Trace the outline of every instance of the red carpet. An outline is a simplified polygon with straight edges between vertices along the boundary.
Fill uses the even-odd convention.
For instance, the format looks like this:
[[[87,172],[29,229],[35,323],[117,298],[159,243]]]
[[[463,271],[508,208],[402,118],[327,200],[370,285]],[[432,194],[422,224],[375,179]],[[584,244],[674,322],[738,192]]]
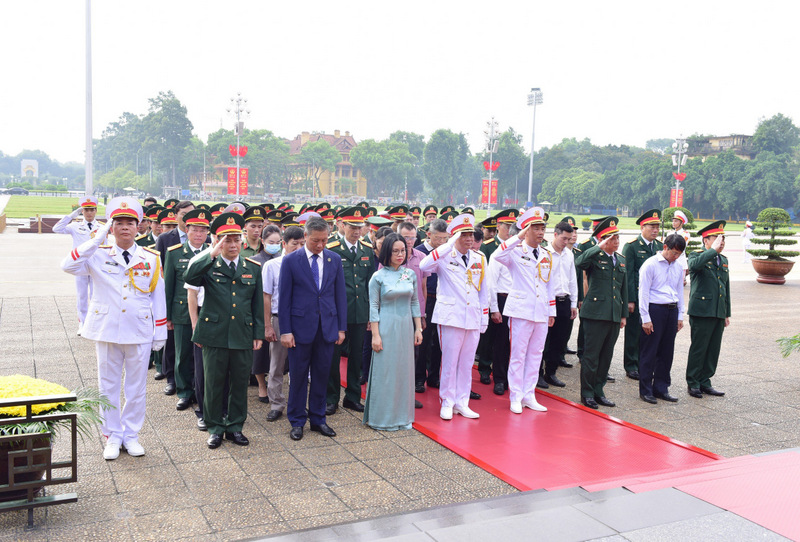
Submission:
[[[472,390],[482,394],[482,399],[470,402],[470,407],[481,415],[480,419],[472,420],[456,415],[452,421],[440,419],[438,389],[429,389],[423,394],[415,394],[425,407],[416,411],[415,429],[520,490],[545,489],[549,490],[603,483],[611,480],[634,479],[662,471],[674,471],[711,464],[721,457],[709,452],[687,445],[582,406],[537,390],[537,399],[550,410],[544,414],[526,409],[520,416],[509,411],[508,393],[501,397],[494,395],[490,386],[480,384],[475,370]],[[342,366],[342,375],[347,374]]]

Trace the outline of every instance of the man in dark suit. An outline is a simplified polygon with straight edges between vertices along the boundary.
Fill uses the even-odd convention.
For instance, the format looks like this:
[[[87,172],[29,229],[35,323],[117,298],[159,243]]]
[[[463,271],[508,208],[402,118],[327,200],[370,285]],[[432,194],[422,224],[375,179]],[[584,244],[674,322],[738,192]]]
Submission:
[[[290,384],[287,415],[292,427],[290,435],[293,440],[301,440],[306,419],[310,418],[310,429],[332,438],[337,433],[326,424],[326,390],[334,346],[343,343],[347,328],[347,302],[343,268],[340,256],[324,247],[328,240],[328,226],[324,219],[312,216],[305,224],[305,247],[285,256],[281,266],[279,294],[279,325],[281,332],[281,342],[288,350]],[[311,385],[309,391],[308,382],[309,370],[311,374]]]

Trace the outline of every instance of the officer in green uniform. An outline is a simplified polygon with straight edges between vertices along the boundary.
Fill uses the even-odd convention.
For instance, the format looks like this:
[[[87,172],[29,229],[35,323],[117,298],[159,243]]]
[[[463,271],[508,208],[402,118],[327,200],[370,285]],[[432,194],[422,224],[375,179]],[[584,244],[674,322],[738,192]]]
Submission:
[[[586,273],[588,286],[580,312],[581,319],[585,332],[585,347],[581,367],[581,400],[585,406],[595,409],[600,405],[612,407],[616,404],[605,397],[604,389],[616,342],[621,328],[625,328],[627,313],[628,293],[626,281],[625,258],[615,252],[619,247],[618,217],[605,217],[594,230],[594,237],[600,240],[598,244],[582,252],[574,264]]]
[[[167,328],[174,330],[175,352],[175,380],[178,399],[177,410],[186,410],[195,402],[194,377],[194,362],[192,336],[192,329],[187,297],[187,291],[184,287],[184,275],[191,258],[207,247],[206,243],[211,215],[208,210],[196,209],[188,212],[184,217],[187,231],[187,240],[184,244],[179,243],[168,248],[164,269],[165,291],[167,314]]]
[[[461,210],[461,214],[470,214],[474,216],[475,215],[474,208],[467,206],[469,207],[466,207]]]
[[[269,223],[274,225],[280,228],[282,227],[282,220],[286,217],[287,213],[286,211],[278,209],[269,211],[266,215],[266,218]]]
[[[227,205],[224,203],[217,203],[209,208],[210,211],[212,216],[212,219],[215,218],[221,214]]]
[[[149,248],[155,248],[156,238],[153,234],[153,223],[158,224],[158,216],[160,212],[164,210],[164,208],[157,205],[153,205],[143,210],[144,215],[146,218],[150,227],[148,231],[136,237],[135,241],[137,245]]]
[[[496,216],[491,216],[479,223],[484,233],[484,239],[491,240],[496,235],[497,229],[497,220]]]
[[[725,248],[724,229],[726,221],[716,221],[697,232],[702,236],[703,249],[692,253],[687,257],[691,283],[688,310],[691,329],[691,343],[688,355],[686,377],[690,396],[701,399],[704,394],[721,397],[725,393],[712,387],[711,378],[715,374],[718,362],[723,332],[730,322],[731,310],[728,259],[720,253]]]
[[[179,203],[179,200],[174,198],[171,198],[166,200],[165,201],[163,205],[165,209],[170,209]]]
[[[245,211],[243,216],[245,223],[244,231],[245,235],[240,255],[245,258],[254,256],[262,250],[262,245],[261,234],[267,214],[265,210],[259,206],[252,206]]]
[[[281,227],[285,230],[287,228],[291,226],[299,226],[298,220],[299,216],[297,212],[287,211],[283,217],[280,222]]]
[[[577,343],[577,355],[580,362],[583,358],[584,346],[584,328],[582,318],[579,324]],[[584,277],[584,271],[576,265],[576,271],[578,275],[579,299],[579,303],[582,303],[583,299],[583,295],[585,291]],[[588,239],[578,245],[578,252],[583,253],[588,249],[596,245],[597,241],[593,235]],[[593,231],[601,221],[608,217],[591,218]],[[613,381],[613,379],[608,380]]]
[[[445,206],[440,209],[440,218],[444,218],[443,214],[444,215],[452,212],[456,214],[453,216],[458,216],[459,213],[456,210],[454,206],[450,205],[447,206]]]
[[[326,415],[331,415],[337,411],[341,390],[340,359],[342,355],[347,355],[347,368],[345,396],[341,406],[361,413],[365,409],[361,401],[361,388],[360,384],[364,336],[369,319],[369,283],[374,271],[374,252],[371,244],[359,239],[364,223],[364,210],[360,205],[342,210],[341,216],[345,230],[344,238],[330,242],[326,247],[340,256],[343,268],[347,302],[347,324],[346,340],[340,345],[335,346],[327,389],[326,408]]]
[[[388,209],[389,216],[393,221],[391,227],[394,232],[398,232],[398,225],[405,221],[409,211],[407,205],[398,205],[400,206],[395,206]]]
[[[423,211],[423,215],[425,219],[426,226],[432,222],[437,219],[437,216],[439,212],[437,206],[430,204],[425,207]]]
[[[624,367],[627,377],[639,381],[639,340],[641,332],[641,324],[638,305],[639,271],[643,263],[648,259],[663,250],[663,243],[657,239],[661,220],[661,209],[650,209],[637,219],[636,224],[640,226],[640,236],[625,244],[622,253],[626,262],[628,297],[628,318],[625,331],[624,348]]]
[[[192,338],[193,342],[202,346],[204,374],[204,419],[209,433],[208,446],[213,449],[221,446],[222,436],[238,445],[246,446],[250,443],[241,431],[247,416],[247,395],[253,350],[261,347],[265,330],[261,265],[254,260],[240,257],[242,230],[244,219],[236,213],[222,213],[211,223],[211,232],[217,236],[216,244],[196,257],[185,273],[184,280],[191,285],[204,287],[205,297]],[[223,420],[222,398],[226,377],[230,387],[227,415]]]

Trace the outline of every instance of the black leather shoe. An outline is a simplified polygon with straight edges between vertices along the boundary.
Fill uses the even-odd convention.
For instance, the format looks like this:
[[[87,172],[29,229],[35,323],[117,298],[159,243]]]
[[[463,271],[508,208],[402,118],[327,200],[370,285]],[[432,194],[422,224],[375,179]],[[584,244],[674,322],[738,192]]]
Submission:
[[[222,442],[222,434],[211,434],[207,440],[207,444],[210,449],[215,449],[221,446]]]
[[[545,389],[549,389],[549,385],[542,376],[539,376],[538,381],[536,385],[537,388]]]
[[[491,379],[489,375],[487,374],[481,374],[480,377],[480,382],[483,384],[489,384],[491,383]]]
[[[335,437],[336,435],[335,431],[330,427],[326,424],[317,425],[311,424],[310,427],[311,431],[318,432],[324,436],[331,437]]]
[[[564,353],[569,354],[577,354],[577,351],[569,349],[570,348],[565,348]]]
[[[669,393],[662,394],[658,393],[654,393],[654,397],[670,402],[678,402],[678,398],[670,395]]]
[[[503,383],[501,382],[499,383],[495,383],[493,390],[494,394],[502,396],[503,395],[505,391],[505,387]]]
[[[615,407],[616,405],[614,402],[608,399],[604,396],[596,396],[595,398],[595,402],[600,405],[607,407]]]
[[[556,376],[554,375],[552,376],[546,375],[545,374],[544,379],[548,384],[553,385],[557,387],[564,387],[567,385],[562,381]]]
[[[703,393],[701,392],[700,388],[693,388],[689,387],[688,390],[689,395],[695,398],[701,398],[703,397]]]
[[[160,372],[156,372],[154,375],[154,380],[158,381],[162,380],[166,378],[166,376],[165,374]]]
[[[608,375],[607,378],[607,382],[615,383],[616,381],[616,379],[612,376]]]
[[[303,437],[303,427],[292,427],[291,431],[290,432],[290,438],[293,440],[298,441],[302,439]]]
[[[176,393],[176,388],[175,384],[168,383],[165,388],[164,390],[164,394],[167,395],[175,395]]]
[[[657,404],[657,398],[652,395],[646,395],[640,394],[640,398],[644,401],[651,404]]]
[[[245,436],[244,436],[242,432],[226,432],[224,437],[228,440],[232,441],[236,444],[240,446],[249,446],[249,439]]]
[[[270,410],[266,418],[268,422],[273,422],[277,420],[282,416],[283,412],[279,410]]]
[[[424,383],[419,383],[415,384],[415,392],[418,393],[424,393],[425,391],[425,387]]]
[[[480,394],[473,391],[470,391],[470,393],[469,398],[472,400],[477,400],[481,399],[481,395]]]
[[[564,359],[562,358],[559,362],[559,366],[561,367],[568,368],[572,368],[573,366],[574,365],[568,362]]]
[[[364,405],[360,403],[356,403],[344,398],[342,405],[345,408],[358,412],[364,412]]]
[[[630,372],[626,372],[626,376],[631,379],[636,381],[640,380],[640,376],[638,371],[632,371]]]
[[[415,399],[415,409],[419,409],[423,408],[423,404],[419,401]]]
[[[327,403],[325,412],[326,416],[332,415],[336,413],[338,409],[338,405],[334,404],[328,404]]]
[[[205,422],[203,418],[198,418],[197,421],[197,427],[199,431],[207,431],[207,427]]]
[[[176,405],[176,409],[179,411],[185,410],[189,408],[193,403],[192,399],[190,398],[180,398]]]
[[[268,404],[270,401],[268,396],[259,396],[258,399],[260,402]]]
[[[599,408],[597,402],[592,398],[582,397],[581,401],[583,405],[593,409],[597,409]]]
[[[704,387],[700,386],[700,391],[704,394],[715,396],[719,396],[720,397],[725,395],[725,392],[719,391],[712,387]]]

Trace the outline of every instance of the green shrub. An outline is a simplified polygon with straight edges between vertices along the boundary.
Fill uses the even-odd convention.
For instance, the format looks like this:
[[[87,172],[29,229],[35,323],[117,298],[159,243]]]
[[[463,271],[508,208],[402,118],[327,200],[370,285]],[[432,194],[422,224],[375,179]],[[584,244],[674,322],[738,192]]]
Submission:
[[[791,228],[791,221],[788,212],[780,208],[766,208],[760,212],[754,225],[754,234],[757,236],[752,239],[753,244],[769,246],[765,249],[747,249],[748,253],[756,257],[762,257],[768,260],[786,261],[786,258],[800,256],[800,252],[792,250],[786,250],[775,248],[779,246],[790,246],[798,243],[794,237],[795,233]]]

